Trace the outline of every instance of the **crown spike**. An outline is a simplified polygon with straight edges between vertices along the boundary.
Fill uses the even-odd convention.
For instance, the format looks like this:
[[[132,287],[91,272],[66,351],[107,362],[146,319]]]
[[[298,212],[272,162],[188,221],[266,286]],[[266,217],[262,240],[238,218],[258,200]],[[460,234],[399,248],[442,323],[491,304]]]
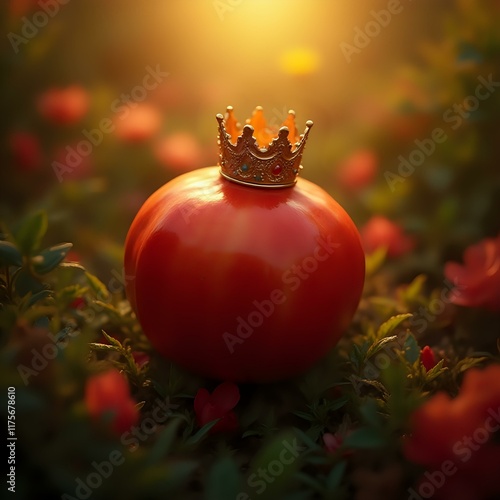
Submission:
[[[235,144],[239,135],[239,130],[237,121],[234,116],[232,106],[228,106],[226,110],[225,123],[226,132],[229,133],[232,142]]]
[[[271,140],[273,135],[271,130],[268,128],[266,120],[264,114],[262,106],[257,106],[253,112],[251,118],[246,120],[246,123],[252,125],[254,129],[254,134],[260,147],[266,147]]]
[[[284,122],[284,126],[286,126],[289,130],[288,139],[292,145],[292,148],[295,148],[296,144],[299,140],[299,135],[297,131],[295,120],[295,113],[293,110],[289,110],[288,115]]]
[[[300,164],[306,141],[313,122],[308,120],[303,135],[298,135],[295,123],[295,114],[291,109],[283,126],[276,133],[269,129],[264,117],[262,107],[258,106],[254,111],[251,118],[246,120],[246,125],[241,129],[234,117],[232,107],[228,107],[225,118],[222,114],[215,115],[219,125],[218,143],[220,148],[219,161],[221,175],[234,182],[259,187],[271,187],[276,188],[293,186],[302,167]]]

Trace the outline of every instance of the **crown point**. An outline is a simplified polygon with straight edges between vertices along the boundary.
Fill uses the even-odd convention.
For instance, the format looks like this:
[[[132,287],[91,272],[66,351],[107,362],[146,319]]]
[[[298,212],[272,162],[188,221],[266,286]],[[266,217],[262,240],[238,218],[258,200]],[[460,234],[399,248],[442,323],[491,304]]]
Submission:
[[[293,186],[302,167],[300,163],[310,127],[313,121],[308,121],[306,130],[303,135],[298,134],[295,122],[295,113],[291,109],[283,125],[279,130],[267,126],[262,106],[257,106],[243,128],[234,117],[232,107],[228,106],[225,118],[220,114],[216,115],[219,124],[220,170],[222,176],[234,182],[259,187],[289,187]]]
[[[231,142],[235,144],[237,140],[239,133],[239,129],[237,121],[233,114],[233,107],[228,105],[226,109],[225,126],[226,132],[231,136]]]
[[[254,130],[254,135],[260,148],[264,148],[268,146],[273,137],[272,131],[268,128],[266,120],[264,116],[263,110],[262,106],[256,106],[251,118],[247,120],[247,123],[253,126]]]
[[[308,128],[312,128],[313,126],[313,121],[309,120],[307,122],[306,120],[306,125]]]
[[[287,117],[284,122],[283,125],[288,128],[288,138],[293,148],[299,140],[299,135],[297,131],[295,120],[295,112],[292,110],[290,110]]]

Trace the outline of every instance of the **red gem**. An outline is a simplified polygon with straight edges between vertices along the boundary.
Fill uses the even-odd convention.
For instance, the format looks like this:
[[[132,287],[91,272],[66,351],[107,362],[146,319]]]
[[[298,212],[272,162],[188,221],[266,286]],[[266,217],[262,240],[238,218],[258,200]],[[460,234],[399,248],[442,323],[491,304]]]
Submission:
[[[276,165],[272,170],[272,174],[276,176],[278,176],[282,171],[282,167],[280,165]]]

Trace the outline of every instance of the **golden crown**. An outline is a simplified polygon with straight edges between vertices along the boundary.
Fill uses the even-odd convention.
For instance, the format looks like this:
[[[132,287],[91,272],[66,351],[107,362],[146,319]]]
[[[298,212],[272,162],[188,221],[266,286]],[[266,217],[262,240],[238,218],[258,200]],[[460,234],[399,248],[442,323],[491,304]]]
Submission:
[[[242,128],[233,115],[233,108],[228,105],[225,117],[221,114],[216,115],[219,126],[218,142],[220,151],[219,158],[220,173],[226,178],[235,182],[252,186],[277,188],[293,186],[302,167],[300,163],[309,132],[313,125],[313,121],[307,121],[305,132],[299,136],[295,124],[295,114],[293,110],[289,111],[288,116],[281,127],[277,132],[268,126],[264,117],[262,107],[257,106],[251,118],[246,120],[246,125]]]

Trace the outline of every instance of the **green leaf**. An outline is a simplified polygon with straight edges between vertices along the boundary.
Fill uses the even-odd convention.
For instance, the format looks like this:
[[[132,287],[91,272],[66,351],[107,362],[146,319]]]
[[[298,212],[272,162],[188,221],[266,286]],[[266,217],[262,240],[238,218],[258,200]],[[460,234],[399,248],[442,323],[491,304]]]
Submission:
[[[117,347],[122,350],[124,349],[123,346],[120,341],[113,337],[109,335],[103,330],[102,329],[102,334],[108,342],[112,345]]]
[[[366,271],[365,270],[366,277],[370,277],[382,266],[385,260],[387,253],[387,248],[380,247],[372,253],[366,255],[365,261],[365,265]]]
[[[21,267],[23,263],[22,254],[13,243],[6,241],[0,241],[0,262],[5,265],[10,266],[14,266]]]
[[[33,259],[33,266],[36,273],[41,274],[45,274],[51,271],[61,263],[70,249],[73,247],[72,243],[64,243],[45,249]]]
[[[447,370],[447,367],[443,367],[444,360],[442,359],[430,370],[426,373],[426,382],[428,383],[432,381],[436,378],[442,373]]]
[[[250,469],[247,484],[251,487],[251,478],[258,476],[258,471],[262,470],[275,480],[271,482],[266,482],[266,488],[259,494],[259,500],[262,500],[282,498],[285,490],[290,489],[297,473],[308,449],[305,445],[300,444],[294,432],[290,430],[280,434],[262,447],[253,460]],[[253,497],[256,491],[251,489],[249,497]]]
[[[65,307],[76,299],[83,296],[88,291],[88,287],[83,287],[80,285],[76,284],[67,286],[57,291],[56,296],[56,301],[60,307]]]
[[[405,341],[404,347],[405,359],[411,364],[415,363],[420,357],[420,348],[413,334],[409,334]]]
[[[387,394],[387,390],[383,384],[377,380],[368,379],[354,376],[351,376],[350,380],[356,392],[359,393],[359,385],[366,385],[373,388],[377,391],[385,395]]]
[[[241,491],[241,479],[238,468],[234,461],[230,457],[225,457],[215,463],[210,472],[207,481],[205,496],[206,500],[235,500]]]
[[[404,321],[413,315],[410,313],[404,313],[406,314],[401,314],[393,316],[379,327],[376,334],[376,339],[381,339],[389,335]]]
[[[365,359],[367,360],[371,357],[375,355],[377,353],[388,344],[396,340],[398,335],[394,335],[396,336],[386,337],[381,339],[373,343],[369,348],[366,354]]]
[[[338,489],[340,485],[346,469],[346,462],[342,461],[332,468],[332,469],[327,477],[326,482],[326,487],[328,492],[334,492]]]
[[[85,275],[89,284],[91,289],[99,300],[107,300],[109,297],[109,293],[106,287],[97,277],[86,271],[85,270]]]
[[[334,411],[339,409],[346,405],[349,400],[349,396],[343,396],[335,400],[329,401],[326,403],[326,407],[328,411]]]
[[[314,415],[301,411],[294,411],[291,413],[307,421],[311,422],[315,422],[317,419]]]
[[[30,296],[28,302],[27,300],[26,308],[28,308],[32,306],[37,302],[46,298],[51,297],[53,293],[52,290],[50,290],[44,289]]]
[[[62,268],[74,269],[78,270],[85,271],[85,269],[81,264],[74,262],[62,262],[59,267]]]
[[[372,427],[376,427],[380,428],[383,423],[381,416],[378,411],[378,407],[376,401],[372,398],[368,398],[360,407],[360,412],[362,416],[365,423]]]
[[[48,221],[47,214],[43,211],[39,211],[23,220],[14,232],[13,235],[18,247],[23,255],[31,255],[39,248],[41,241],[47,230],[48,226]]]
[[[181,488],[187,481],[189,477],[198,466],[197,462],[185,460],[183,461],[178,461],[166,464],[162,462],[156,465],[148,467],[142,467],[137,470],[137,474],[132,483],[139,495],[131,495],[135,498],[142,497],[150,498],[150,494],[155,498],[169,498],[168,494],[172,494]]]
[[[299,438],[310,450],[314,450],[318,451],[321,450],[321,446],[311,439],[305,432],[298,428],[294,427],[294,431],[295,433]]]
[[[181,423],[181,419],[176,418],[169,422],[162,431],[149,452],[146,460],[146,464],[149,465],[159,462],[163,458],[167,456],[171,449],[176,437],[178,429]]]
[[[39,281],[25,268],[21,268],[15,277],[14,284],[15,293],[20,297],[26,296],[30,292],[34,294],[44,289],[44,285]]]
[[[106,344],[98,343],[89,343],[89,345],[92,350],[104,352],[123,352],[122,348]]]
[[[343,442],[343,446],[347,448],[372,449],[382,447],[386,445],[386,441],[382,433],[377,429],[369,427],[363,427],[356,430],[347,436]]]
[[[454,369],[454,371],[458,374],[459,374],[469,369],[478,365],[480,365],[489,359],[490,358],[484,357],[468,357],[458,362]]]
[[[220,419],[218,418],[206,424],[193,435],[186,440],[185,444],[188,446],[198,443],[205,435],[207,435],[210,430],[218,423]]]
[[[111,304],[101,301],[97,300],[93,303],[108,313],[114,321],[118,321],[122,320],[122,315],[121,317],[120,313],[116,307]]]
[[[406,288],[401,294],[402,298],[406,304],[410,304],[419,302],[419,298],[422,293],[424,285],[427,279],[426,275],[421,274],[416,277]]]

